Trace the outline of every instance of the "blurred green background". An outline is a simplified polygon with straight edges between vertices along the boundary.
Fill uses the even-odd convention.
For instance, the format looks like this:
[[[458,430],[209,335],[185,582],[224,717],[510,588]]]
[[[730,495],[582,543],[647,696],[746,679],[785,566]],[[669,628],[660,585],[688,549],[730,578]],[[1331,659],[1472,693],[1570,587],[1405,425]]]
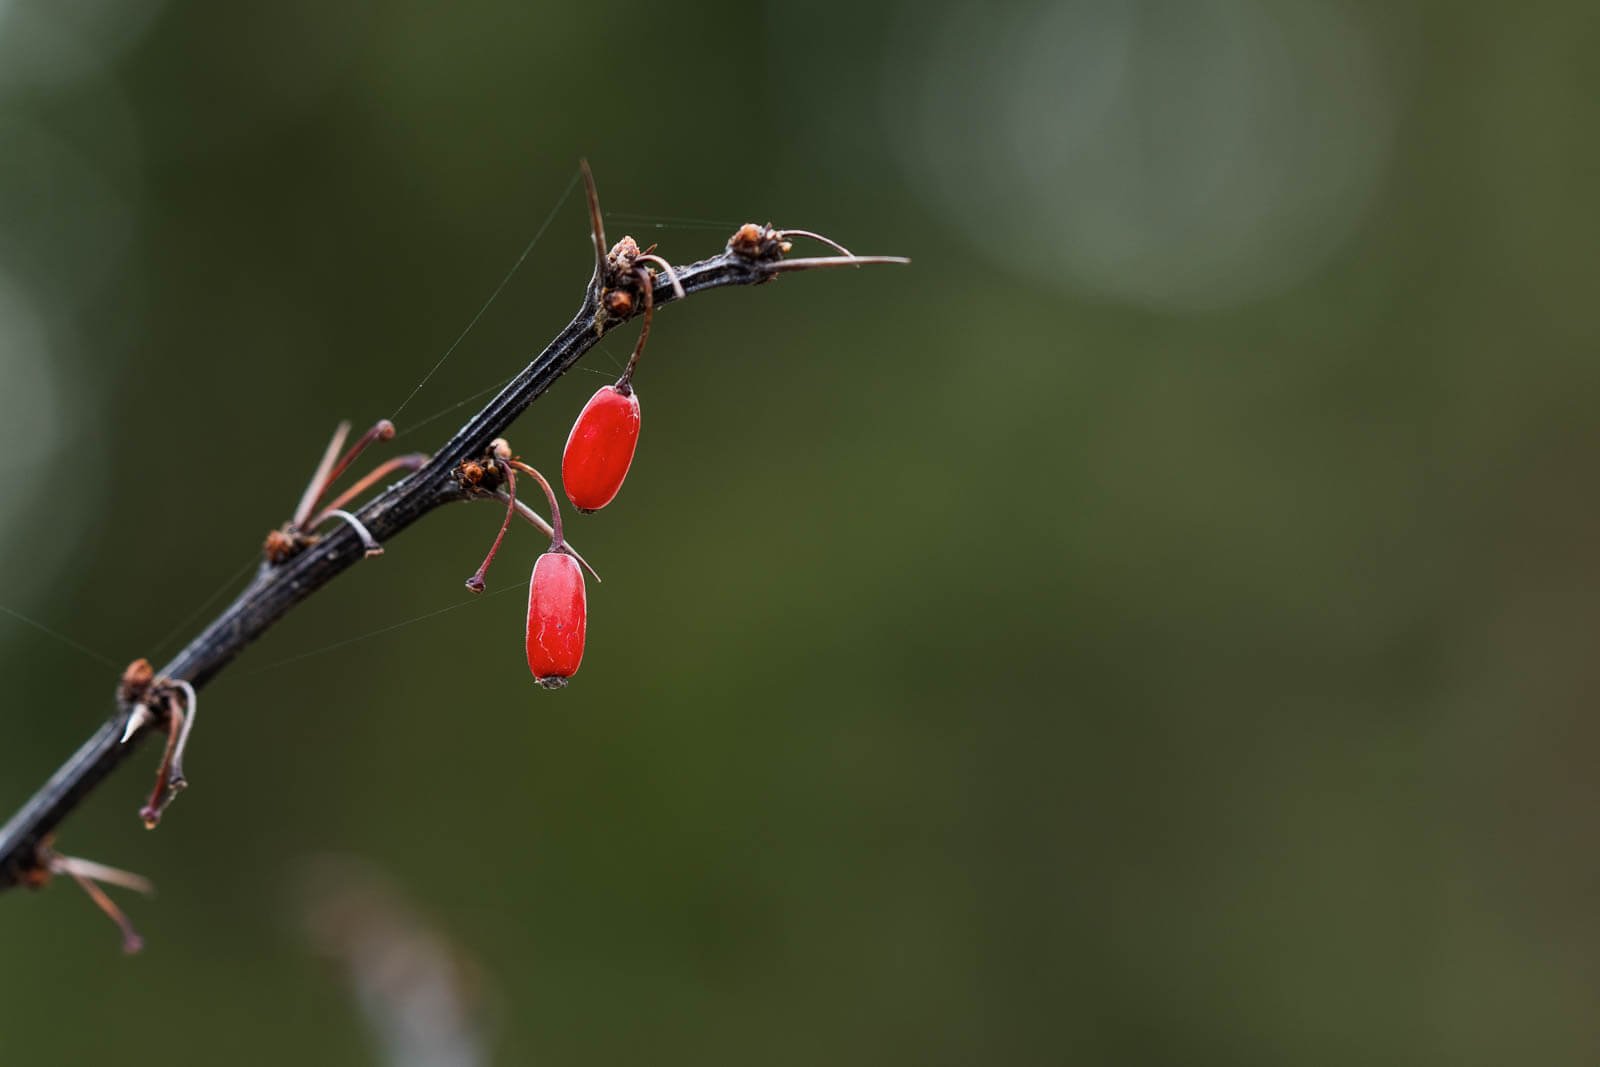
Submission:
[[[493,596],[327,653],[284,661],[454,605],[499,523],[494,508],[446,508],[299,608],[205,690],[186,794],[152,835],[135,818],[156,756],[145,750],[66,824],[60,848],[151,875],[155,900],[119,895],[149,943],[137,958],[70,884],[0,898],[0,1063],[380,1063],[348,970],[321,957],[297,901],[311,855],[357,856],[468,960],[493,1063],[1579,1064],[1600,1047],[1597,646],[1597,118],[1600,24],[1594,5],[1090,0],[1004,4],[207,4],[133,0],[0,0],[0,601],[113,660],[169,657],[195,630],[181,625],[289,513],[333,423],[390,415],[489,294],[588,155],[612,221],[680,262],[711,253],[745,219],[821,229],[860,252],[909,254],[913,267],[803,276],[703,297],[661,315],[639,380],[647,426],[620,501],[569,529],[598,569],[585,668],[566,692],[537,691],[521,659],[521,597]],[[20,803],[109,712],[116,670],[0,616],[0,809]],[[503,296],[398,419],[401,431],[512,374],[574,311],[590,264],[581,199],[571,196]],[[517,449],[549,470],[579,406],[628,353],[627,327],[513,426]],[[540,541],[516,528],[490,589],[520,586]],[[423,425],[394,448],[435,447],[470,405]]]

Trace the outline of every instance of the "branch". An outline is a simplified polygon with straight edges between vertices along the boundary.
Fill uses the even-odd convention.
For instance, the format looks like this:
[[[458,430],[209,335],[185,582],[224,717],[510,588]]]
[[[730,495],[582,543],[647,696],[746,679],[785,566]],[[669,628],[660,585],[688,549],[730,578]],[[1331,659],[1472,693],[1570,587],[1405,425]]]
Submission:
[[[484,495],[485,490],[464,485],[456,474],[463,462],[480,460],[511,423],[599,341],[603,334],[634,315],[633,302],[616,300],[616,255],[626,245],[638,254],[632,239],[624,238],[608,258],[603,251],[597,204],[591,198],[597,241],[597,267],[576,315],[522,372],[452,436],[425,465],[354,513],[357,520],[381,545],[438,507]],[[247,588],[158,673],[157,677],[202,687],[286,613],[367,555],[356,525],[345,524],[280,563],[264,562]],[[125,743],[122,739],[131,710],[126,701],[0,829],[0,887],[41,884],[49,862],[48,841],[54,829],[159,725],[145,721]],[[784,232],[748,223],[735,233],[722,253],[673,270],[680,287],[662,287],[654,299],[658,307],[713,289],[764,283],[789,270],[907,261],[888,257],[836,257],[784,260],[789,245]]]

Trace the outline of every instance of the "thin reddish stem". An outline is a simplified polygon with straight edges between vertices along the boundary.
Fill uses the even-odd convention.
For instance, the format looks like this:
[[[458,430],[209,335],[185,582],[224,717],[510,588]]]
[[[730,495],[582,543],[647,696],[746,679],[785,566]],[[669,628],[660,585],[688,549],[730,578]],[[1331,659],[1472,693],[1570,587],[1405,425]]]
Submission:
[[[467,588],[474,593],[483,593],[487,572],[503,542],[516,509],[516,485],[515,474],[506,460],[496,457],[495,461],[506,481],[508,506],[502,525],[491,547],[477,571],[465,583]]]
[[[423,453],[413,453],[386,460],[329,503],[303,527],[308,530],[317,528],[336,510],[340,509],[380,480],[396,470],[415,471],[427,463],[429,456]]]
[[[536,469],[517,459],[513,459],[509,461],[512,466],[536,479],[544,490],[551,507],[552,549],[564,548],[563,528],[559,506],[556,495],[545,477]]]
[[[309,516],[329,483],[329,475],[351,428],[347,420],[338,424],[304,492],[291,520],[293,526],[300,527]]]
[[[647,261],[659,264],[671,283],[675,294],[678,299],[686,298],[686,293],[672,265],[666,260],[658,255],[647,252],[638,256],[635,262],[640,263]]]
[[[149,879],[141,875],[86,859],[49,852],[46,865],[52,872],[75,874],[97,882],[126,888],[147,896],[154,894],[154,885]]]
[[[617,388],[625,394],[631,392],[631,380],[645,347],[652,323],[654,307],[653,288],[653,276],[645,268],[634,268],[640,280],[644,297],[644,310],[641,330],[634,349],[622,375],[617,382]]]
[[[801,236],[811,238],[829,246],[847,257],[856,258],[852,252],[837,242],[827,237],[809,230],[799,229],[786,229],[778,231],[780,236],[786,239],[791,236]]]
[[[337,452],[338,446],[348,432],[349,423],[341,423],[295,514],[294,525],[302,529],[318,503],[332,485],[367,448],[378,440],[389,440],[395,436],[395,425],[387,419],[381,419],[370,428],[335,462],[329,464],[329,456]]]
[[[394,424],[387,419],[381,419],[365,432],[340,459],[329,474],[323,487],[324,493],[366,449],[379,440],[391,440],[396,432]]]
[[[65,867],[65,871],[83,890],[91,899],[118,927],[122,935],[124,952],[128,954],[138,953],[143,948],[143,941],[129,919],[109,896],[92,880],[70,867]]]
[[[523,500],[517,499],[514,504],[518,514],[526,521],[548,537],[553,535],[553,528],[548,522]],[[602,578],[591,564],[569,543],[565,543],[562,550],[571,556],[594,577],[597,582],[603,582]],[[482,499],[496,499],[504,502],[508,499],[505,491],[497,491],[491,496]]]
[[[184,694],[185,702],[182,726],[173,752],[171,764],[171,786],[175,792],[187,788],[187,781],[183,769],[183,758],[196,720],[197,708],[197,695],[192,685],[185,680],[174,680],[170,684]]]
[[[163,757],[158,767],[155,781],[149,801],[139,812],[146,829],[156,829],[173,793],[171,787],[173,762],[184,720],[183,712],[169,698],[166,702],[167,708],[166,728],[168,735]]]

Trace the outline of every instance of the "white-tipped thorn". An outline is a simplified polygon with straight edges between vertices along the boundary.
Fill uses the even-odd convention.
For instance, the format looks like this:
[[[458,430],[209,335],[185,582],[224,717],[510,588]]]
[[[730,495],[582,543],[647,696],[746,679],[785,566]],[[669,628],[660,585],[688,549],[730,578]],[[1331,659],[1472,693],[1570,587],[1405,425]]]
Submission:
[[[154,720],[155,716],[145,704],[141,703],[134,707],[127,720],[123,734],[119,743],[126,744],[132,736]]]
[[[366,557],[371,557],[383,554],[383,548],[366,527],[352,514],[343,510],[331,510],[326,513],[329,517],[337,517],[352,527],[361,538]]]

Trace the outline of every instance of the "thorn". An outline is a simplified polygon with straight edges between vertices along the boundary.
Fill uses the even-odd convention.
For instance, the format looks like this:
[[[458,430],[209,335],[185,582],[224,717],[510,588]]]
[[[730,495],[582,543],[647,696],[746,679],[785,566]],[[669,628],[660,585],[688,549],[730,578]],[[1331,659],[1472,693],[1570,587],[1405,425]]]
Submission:
[[[761,267],[769,273],[835,267],[885,264],[906,265],[911,263],[910,258],[889,256],[853,256],[849,257],[825,257],[803,258],[776,261]]]
[[[134,707],[128,718],[119,744],[125,744],[131,739],[133,735],[153,721],[155,716],[145,704],[141,703]]]

